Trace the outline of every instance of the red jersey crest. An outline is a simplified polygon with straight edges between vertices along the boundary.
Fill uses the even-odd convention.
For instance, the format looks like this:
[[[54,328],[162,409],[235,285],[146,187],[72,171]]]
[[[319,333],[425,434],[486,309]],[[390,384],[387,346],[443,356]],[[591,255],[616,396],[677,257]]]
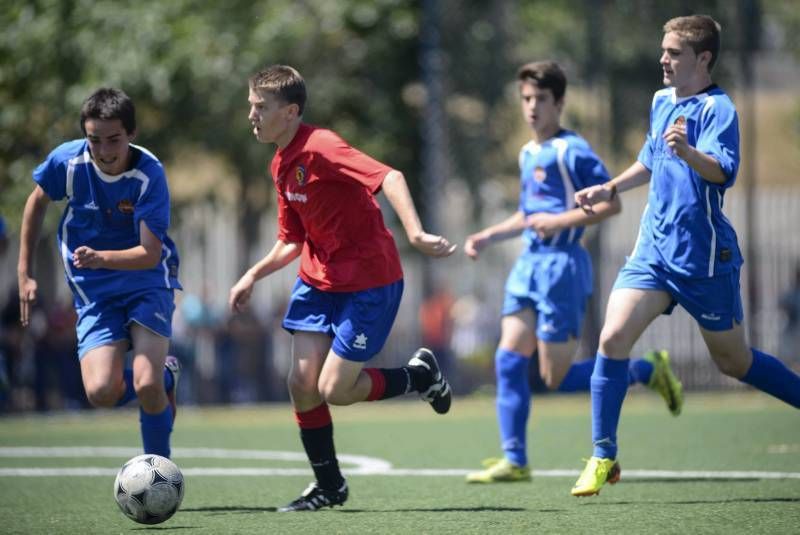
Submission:
[[[295,178],[299,186],[303,186],[305,182],[306,178],[306,168],[302,165],[298,165],[295,172]]]
[[[541,167],[536,167],[534,171],[534,178],[537,182],[541,183],[545,181],[547,175],[545,169]]]

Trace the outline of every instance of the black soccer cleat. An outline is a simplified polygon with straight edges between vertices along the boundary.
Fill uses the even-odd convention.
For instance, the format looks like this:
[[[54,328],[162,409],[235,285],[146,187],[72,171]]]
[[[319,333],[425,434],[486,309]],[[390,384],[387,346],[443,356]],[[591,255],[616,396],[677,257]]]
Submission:
[[[283,507],[278,508],[276,512],[288,512],[315,511],[327,506],[331,508],[336,505],[343,505],[348,498],[349,493],[346,482],[337,490],[329,490],[320,488],[316,482],[312,482],[305,490],[300,497]]]
[[[408,366],[412,367],[423,368],[431,377],[431,384],[429,388],[420,394],[421,399],[429,403],[437,414],[444,414],[448,412],[450,408],[452,398],[450,386],[446,379],[444,378],[434,354],[428,348],[419,348],[408,362]]]

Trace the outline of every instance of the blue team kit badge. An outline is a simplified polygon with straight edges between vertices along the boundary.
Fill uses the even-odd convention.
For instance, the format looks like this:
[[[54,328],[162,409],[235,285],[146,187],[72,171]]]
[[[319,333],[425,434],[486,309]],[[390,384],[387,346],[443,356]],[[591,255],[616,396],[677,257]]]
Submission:
[[[540,183],[544,182],[546,178],[547,174],[545,169],[541,167],[536,167],[533,174],[535,180]]]
[[[305,184],[306,176],[306,168],[302,165],[298,165],[298,166],[295,172],[295,178],[299,186],[303,186]]]
[[[119,211],[124,214],[129,215],[134,213],[134,207],[133,202],[127,199],[123,199],[116,205]]]

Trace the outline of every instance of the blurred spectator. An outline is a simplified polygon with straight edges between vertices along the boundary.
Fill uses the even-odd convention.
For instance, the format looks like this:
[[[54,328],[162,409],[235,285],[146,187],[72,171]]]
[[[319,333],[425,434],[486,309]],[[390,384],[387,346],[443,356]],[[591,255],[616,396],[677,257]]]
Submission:
[[[224,329],[220,329],[217,344],[217,354],[220,401],[236,403],[251,403],[274,399],[272,380],[275,375],[272,371],[270,334],[250,307],[241,313],[229,316]]]
[[[454,299],[448,287],[440,283],[421,303],[418,314],[419,318],[422,346],[429,348],[433,351],[445,375],[451,375],[452,369],[452,354],[451,343],[454,324],[452,314]]]

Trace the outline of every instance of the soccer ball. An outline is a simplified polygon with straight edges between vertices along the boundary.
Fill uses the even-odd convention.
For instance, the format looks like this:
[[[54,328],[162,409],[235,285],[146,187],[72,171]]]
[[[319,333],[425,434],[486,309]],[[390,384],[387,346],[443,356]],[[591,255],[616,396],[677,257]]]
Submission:
[[[122,512],[131,519],[141,524],[158,524],[170,518],[177,510],[181,503],[184,493],[183,475],[175,463],[164,457],[152,453],[134,457],[125,463],[118,472],[114,485],[114,497]]]

